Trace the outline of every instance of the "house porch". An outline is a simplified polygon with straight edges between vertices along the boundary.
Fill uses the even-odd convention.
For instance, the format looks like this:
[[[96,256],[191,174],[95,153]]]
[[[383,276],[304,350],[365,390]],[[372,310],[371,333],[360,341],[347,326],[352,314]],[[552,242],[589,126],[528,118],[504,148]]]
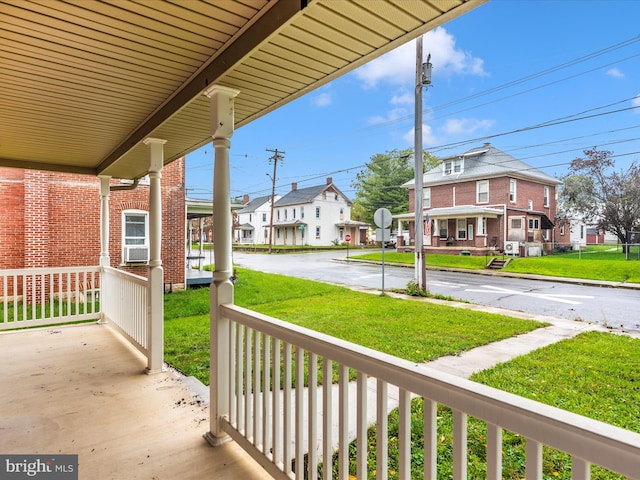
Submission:
[[[92,323],[72,326],[58,326],[0,333],[0,361],[4,367],[0,379],[0,403],[5,406],[0,414],[0,452],[6,454],[78,454],[79,478],[150,479],[172,478],[185,480],[200,478],[233,479],[242,478],[247,480],[272,478],[236,442],[230,442],[213,449],[202,436],[209,422],[209,408],[189,387],[189,382],[170,371],[145,376],[146,358],[108,325]]]

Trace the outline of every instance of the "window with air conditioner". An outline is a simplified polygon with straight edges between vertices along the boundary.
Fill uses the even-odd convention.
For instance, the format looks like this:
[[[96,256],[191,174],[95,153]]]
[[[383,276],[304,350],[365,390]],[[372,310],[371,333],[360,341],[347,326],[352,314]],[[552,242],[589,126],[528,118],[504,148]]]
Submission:
[[[122,230],[123,234],[122,242],[123,248],[123,259],[124,263],[145,263],[149,261],[149,231],[148,212],[140,210],[127,210],[123,212],[123,226]]]

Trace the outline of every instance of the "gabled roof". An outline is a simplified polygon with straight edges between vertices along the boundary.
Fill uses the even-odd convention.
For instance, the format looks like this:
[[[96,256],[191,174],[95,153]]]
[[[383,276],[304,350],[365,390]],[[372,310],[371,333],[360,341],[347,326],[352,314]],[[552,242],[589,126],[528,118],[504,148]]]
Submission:
[[[346,203],[350,206],[352,203],[349,198],[340,191],[333,183],[329,184],[325,184],[293,190],[285,195],[274,203],[276,207],[280,207],[290,205],[311,203],[315,198],[323,192],[330,189],[334,191],[345,199]]]
[[[467,181],[507,176],[514,178],[521,178],[549,185],[558,185],[562,182],[546,174],[526,163],[486,143],[481,147],[474,148],[464,153],[442,158],[439,164],[424,174],[423,183],[425,187],[430,186],[463,182]],[[449,160],[463,159],[464,163],[462,172],[443,175],[443,164]],[[402,185],[406,187],[413,187],[415,183],[413,179]]]
[[[242,209],[238,211],[238,214],[251,213],[255,212],[258,208],[268,202],[271,196],[272,195],[268,195],[256,198],[247,203]]]

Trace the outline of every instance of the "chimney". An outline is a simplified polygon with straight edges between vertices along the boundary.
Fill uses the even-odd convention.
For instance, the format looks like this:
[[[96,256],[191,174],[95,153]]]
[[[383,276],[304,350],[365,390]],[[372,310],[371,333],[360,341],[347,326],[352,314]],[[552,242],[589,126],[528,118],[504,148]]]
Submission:
[[[328,185],[332,184],[332,177],[327,177],[326,182],[327,186]]]
[[[297,184],[296,182],[292,182],[291,186],[291,190],[294,191],[298,190],[297,189]]]
[[[243,199],[243,205],[245,205],[249,203],[249,196],[248,194],[244,194]]]

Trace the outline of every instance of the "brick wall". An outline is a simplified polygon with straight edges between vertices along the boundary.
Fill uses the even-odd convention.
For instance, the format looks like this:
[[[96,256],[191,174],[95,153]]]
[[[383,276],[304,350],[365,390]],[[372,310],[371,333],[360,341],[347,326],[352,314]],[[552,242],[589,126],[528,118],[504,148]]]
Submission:
[[[20,169],[4,168],[0,167],[0,267],[5,269],[22,268],[24,264],[24,237],[25,233],[24,218],[24,175],[25,171]]]
[[[98,265],[100,250],[100,183],[96,177],[81,175],[6,168],[0,168],[0,265],[0,269],[90,265]],[[166,282],[176,285],[184,285],[185,179],[185,163],[183,157],[164,167],[162,173],[163,238],[161,254]],[[148,211],[149,186],[140,185],[135,190],[112,192],[110,196],[110,249],[111,265],[145,276],[148,271],[148,266],[122,267],[122,211],[131,207]],[[118,180],[112,180],[112,184],[119,184]]]

